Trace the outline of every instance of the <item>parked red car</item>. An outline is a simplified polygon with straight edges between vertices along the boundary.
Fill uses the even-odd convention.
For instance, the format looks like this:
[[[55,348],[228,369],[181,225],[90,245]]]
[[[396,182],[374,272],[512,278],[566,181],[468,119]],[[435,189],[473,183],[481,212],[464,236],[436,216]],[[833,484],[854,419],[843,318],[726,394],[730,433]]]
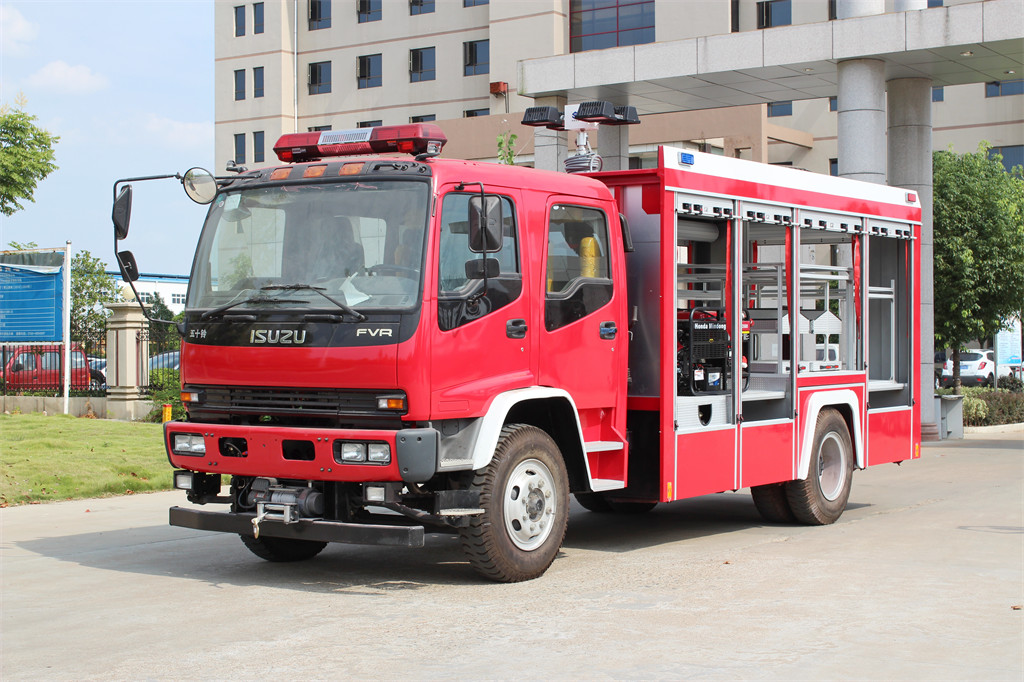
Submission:
[[[62,385],[63,355],[63,346],[54,344],[34,346],[16,346],[3,348],[2,355],[4,361],[2,379],[8,390],[35,390],[60,389]],[[104,382],[101,375],[94,376],[89,366],[86,355],[80,347],[72,346],[70,359],[71,387],[78,390],[101,387]]]

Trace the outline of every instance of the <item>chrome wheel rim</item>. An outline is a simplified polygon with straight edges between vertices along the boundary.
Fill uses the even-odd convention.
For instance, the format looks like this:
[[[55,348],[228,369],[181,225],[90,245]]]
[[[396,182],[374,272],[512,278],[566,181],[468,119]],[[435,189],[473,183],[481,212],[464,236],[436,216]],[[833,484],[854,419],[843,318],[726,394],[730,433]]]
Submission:
[[[556,509],[556,502],[554,478],[549,469],[537,459],[528,459],[517,465],[509,477],[503,493],[503,513],[505,526],[508,536],[517,547],[525,551],[532,551],[541,546],[551,533]]]
[[[846,464],[847,454],[845,446],[842,440],[836,432],[829,432],[823,439],[818,449],[818,478],[819,488],[824,498],[829,501],[834,501],[839,497],[844,487],[847,474],[847,468]]]

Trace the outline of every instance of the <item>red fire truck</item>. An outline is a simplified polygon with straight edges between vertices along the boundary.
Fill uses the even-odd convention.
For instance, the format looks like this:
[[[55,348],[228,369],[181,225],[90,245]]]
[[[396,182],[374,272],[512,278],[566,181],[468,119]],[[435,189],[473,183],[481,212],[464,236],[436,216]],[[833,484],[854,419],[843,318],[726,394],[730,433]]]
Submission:
[[[854,469],[919,455],[918,260],[921,205],[913,192],[664,146],[653,169],[578,175],[438,158],[445,136],[434,124],[419,125],[284,135],[274,148],[283,164],[219,179],[195,168],[181,178],[190,197],[211,204],[191,272],[181,348],[182,397],[189,416],[165,425],[165,442],[176,485],[197,506],[171,508],[173,525],[238,534],[251,552],[270,561],[313,558],[328,542],[421,546],[426,532],[458,532],[472,568],[493,581],[537,578],[551,565],[566,532],[570,493],[592,513],[641,512],[683,498],[750,487],[756,507],[768,521],[828,525],[846,507]],[[126,238],[132,186],[118,180],[114,216],[116,238]],[[130,251],[117,255],[128,280],[138,271]]]

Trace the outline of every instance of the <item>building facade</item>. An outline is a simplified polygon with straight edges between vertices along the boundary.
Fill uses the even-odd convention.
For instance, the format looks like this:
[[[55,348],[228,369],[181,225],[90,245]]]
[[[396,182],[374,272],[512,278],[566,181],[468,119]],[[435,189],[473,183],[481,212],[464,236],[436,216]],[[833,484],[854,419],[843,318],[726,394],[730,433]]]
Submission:
[[[215,3],[216,57],[216,162],[256,167],[278,163],[271,147],[282,133],[436,121],[450,138],[445,156],[490,160],[497,159],[497,134],[517,133],[517,163],[532,164],[533,132],[517,123],[534,100],[518,95],[522,60],[621,46],[751,31],[778,26],[822,22],[836,18],[836,0],[368,0],[270,0],[258,3],[220,0]],[[790,102],[769,102],[732,109],[650,114],[631,130],[629,153],[632,167],[648,165],[658,144],[675,144],[829,173],[837,169],[837,117],[834,97]],[[1024,163],[1024,80],[1012,71],[999,81],[940,87],[933,89],[933,148],[972,152],[983,139],[1003,153],[1006,165]],[[984,0],[925,0],[927,7],[965,4]],[[884,0],[885,12],[900,10],[900,0]]]

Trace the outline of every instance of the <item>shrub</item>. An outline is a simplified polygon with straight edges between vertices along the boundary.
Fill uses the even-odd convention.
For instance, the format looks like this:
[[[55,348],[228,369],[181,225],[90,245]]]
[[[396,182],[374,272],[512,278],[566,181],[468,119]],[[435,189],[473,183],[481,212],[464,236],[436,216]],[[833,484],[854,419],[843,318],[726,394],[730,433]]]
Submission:
[[[1015,393],[1024,393],[1024,381],[1014,376],[1009,375],[998,378],[997,387]]]
[[[979,398],[965,395],[962,402],[963,412],[963,420],[965,425],[976,426],[987,424],[988,412],[988,407],[985,401]]]
[[[978,397],[985,402],[987,409],[987,416],[985,424],[994,425],[1024,422],[1024,394],[1011,392],[1003,390],[991,390]]]
[[[162,404],[172,404],[172,419],[183,419],[186,415],[180,399],[180,376],[178,370],[168,369],[155,369],[150,372],[150,396],[154,404],[153,410],[144,419],[151,422],[160,422],[162,418]]]

